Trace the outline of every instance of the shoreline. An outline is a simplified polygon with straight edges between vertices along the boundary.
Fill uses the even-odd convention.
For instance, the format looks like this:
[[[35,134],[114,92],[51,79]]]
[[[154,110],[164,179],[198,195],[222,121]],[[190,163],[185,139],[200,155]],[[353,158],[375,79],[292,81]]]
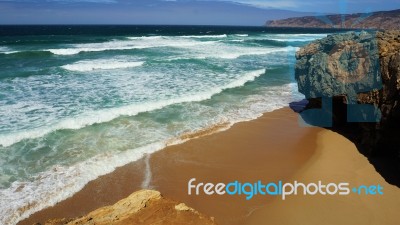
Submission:
[[[111,173],[101,176],[90,182],[81,190],[69,198],[58,203],[54,206],[38,211],[17,224],[31,224],[37,222],[44,222],[48,219],[55,218],[71,218],[83,215],[102,206],[113,204],[119,200],[126,197],[133,192],[142,189],[146,171],[146,158],[148,159],[152,178],[149,183],[149,188],[153,188],[161,192],[164,196],[184,203],[209,216],[214,216],[211,212],[218,210],[216,206],[209,212],[209,204],[221,204],[226,207],[223,202],[232,201],[232,198],[221,199],[217,197],[209,198],[202,198],[202,196],[188,196],[186,186],[190,176],[195,176],[206,181],[214,175],[213,168],[219,171],[219,175],[213,178],[214,181],[224,182],[233,179],[248,179],[252,170],[256,171],[263,170],[270,180],[288,177],[298,169],[311,155],[314,150],[314,137],[321,128],[298,127],[297,116],[290,108],[287,107],[265,113],[257,119],[235,123],[230,128],[215,132],[211,134],[207,133],[194,138],[188,134],[190,139],[180,144],[172,145],[124,166],[117,168]],[[240,212],[242,216],[247,215],[247,207],[253,208],[262,205],[265,200],[264,198],[255,199],[249,202],[241,198],[235,198],[235,202],[244,205],[237,213],[232,206],[232,213],[221,212],[224,218],[228,218]],[[271,170],[281,166],[284,160],[289,160],[280,174]],[[233,173],[227,169],[237,170],[241,169],[248,170],[239,174]],[[251,158],[243,149],[247,149],[254,154]],[[252,178],[257,180],[262,178],[256,173]],[[297,144],[301,141],[306,142],[301,147]],[[265,151],[267,146],[274,151]],[[231,154],[231,158],[225,158],[227,154]],[[211,163],[209,157],[216,158]],[[216,215],[217,223],[222,223]],[[292,136],[289,141],[286,136]],[[271,164],[265,168],[265,163]],[[248,168],[252,163],[254,168]],[[298,154],[292,154],[298,150]],[[175,184],[171,182],[180,182]]]
[[[400,209],[400,205],[389,197],[400,196],[400,190],[387,184],[355,147],[352,143],[339,134],[321,128],[311,127],[299,127],[298,114],[287,107],[266,113],[256,119],[237,123],[226,130],[194,138],[180,144],[172,145],[119,168],[88,183],[83,189],[67,199],[53,206],[35,213],[17,224],[31,224],[57,218],[72,218],[82,216],[100,207],[112,204],[143,188],[142,184],[161,192],[165,197],[185,204],[208,216],[214,217],[217,224],[227,225],[244,224],[259,224],[266,221],[281,224],[297,224],[292,221],[306,221],[316,225],[333,207],[315,207],[321,204],[336,204],[343,209],[351,210],[355,205],[351,203],[356,200],[360,207],[369,207],[363,201],[382,204],[390,204],[394,212]],[[280,180],[289,182],[297,179],[303,182],[314,182],[319,179],[326,179],[334,181],[343,177],[357,183],[377,181],[384,184],[389,193],[382,198],[359,198],[349,197],[345,202],[333,195],[327,198],[304,196],[296,196],[288,201],[281,201],[278,197],[264,196],[256,196],[248,202],[244,196],[187,195],[187,182],[192,178],[196,178],[198,182],[230,182],[236,180],[241,182],[264,181],[276,181]],[[297,214],[298,210],[311,213],[321,209],[321,213],[311,220],[302,217]],[[289,213],[298,219],[290,221],[291,217],[283,216]],[[338,215],[330,213],[336,217],[330,218],[333,224],[339,224],[334,221]],[[343,151],[331,151],[334,145]],[[151,179],[145,182],[146,176],[150,171]],[[351,165],[355,162],[357,166]]]

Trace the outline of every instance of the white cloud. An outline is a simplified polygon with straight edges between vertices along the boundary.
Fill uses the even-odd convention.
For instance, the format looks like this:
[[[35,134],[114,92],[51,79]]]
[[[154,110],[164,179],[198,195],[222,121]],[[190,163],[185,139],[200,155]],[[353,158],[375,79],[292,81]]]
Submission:
[[[233,0],[233,2],[237,2],[239,3],[251,5],[264,8],[296,8],[303,4],[302,3],[298,1],[285,0],[279,1],[281,0],[264,0],[266,1],[260,0]]]

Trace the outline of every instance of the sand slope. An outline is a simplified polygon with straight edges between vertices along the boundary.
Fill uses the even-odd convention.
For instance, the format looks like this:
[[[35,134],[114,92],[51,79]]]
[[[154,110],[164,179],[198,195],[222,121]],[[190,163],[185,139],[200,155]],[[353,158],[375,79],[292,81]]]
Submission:
[[[359,153],[353,143],[342,136],[330,131],[326,130],[318,133],[317,149],[311,159],[306,163],[302,169],[298,171],[290,181],[300,181],[305,183],[314,182],[320,180],[327,183],[332,182],[349,182],[351,186],[366,185],[375,185],[379,184],[383,186],[383,195],[359,195],[352,193],[346,196],[324,196],[320,195],[310,196],[297,195],[288,197],[286,201],[276,198],[264,207],[254,212],[249,218],[246,224],[252,225],[269,224],[292,225],[290,224],[325,225],[354,225],[358,224],[369,225],[396,225],[400,224],[400,189],[387,183],[375,170],[365,157]]]

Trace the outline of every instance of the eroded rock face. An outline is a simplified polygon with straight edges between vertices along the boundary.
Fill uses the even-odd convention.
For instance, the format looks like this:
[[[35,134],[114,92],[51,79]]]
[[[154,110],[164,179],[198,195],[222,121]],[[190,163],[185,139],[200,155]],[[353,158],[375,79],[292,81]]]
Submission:
[[[74,225],[128,225],[133,224],[137,225],[164,224],[180,224],[203,225],[215,225],[213,218],[208,217],[187,206],[183,203],[179,203],[165,198],[161,196],[160,192],[151,190],[140,190],[123,199],[111,206],[103,207],[91,212],[85,216],[73,219],[55,219],[47,221],[44,225],[59,225],[63,224]]]
[[[400,31],[387,31],[385,32],[353,32],[342,34],[330,35],[326,38],[312,42],[298,51],[296,55],[297,62],[295,69],[295,74],[300,92],[304,94],[310,101],[308,108],[314,108],[321,105],[319,97],[331,98],[346,105],[355,104],[373,105],[381,114],[378,120],[374,123],[357,123],[361,130],[357,138],[359,142],[368,148],[369,153],[378,153],[390,148],[394,149],[394,157],[399,157],[400,151],[397,144],[400,125]],[[333,110],[333,118],[346,118],[346,111],[340,110]]]
[[[377,36],[380,52],[379,50],[381,73],[382,79],[384,84],[383,88],[380,92],[380,96],[375,98],[379,99],[380,107],[383,116],[382,120],[383,124],[389,126],[393,125],[399,127],[400,115],[399,97],[400,83],[400,31],[392,32],[378,33]],[[362,95],[362,100],[373,101],[374,97],[370,94],[365,94],[367,95]],[[391,120],[393,124],[388,124]]]
[[[330,35],[326,38],[319,40],[308,45],[298,51],[296,55],[297,62],[295,69],[295,75],[298,82],[300,92],[305,94],[306,98],[331,97],[335,96],[355,94],[381,88],[382,83],[379,71],[379,62],[378,45],[375,33],[368,33],[364,32],[357,34],[353,32],[340,35]]]

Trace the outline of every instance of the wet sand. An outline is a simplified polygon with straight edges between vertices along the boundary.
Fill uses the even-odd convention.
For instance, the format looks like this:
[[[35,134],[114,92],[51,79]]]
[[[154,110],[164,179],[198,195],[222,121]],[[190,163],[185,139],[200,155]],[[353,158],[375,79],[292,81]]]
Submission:
[[[243,183],[247,182],[287,180],[309,160],[314,153],[316,145],[315,139],[318,132],[323,129],[317,128],[306,128],[298,126],[297,115],[287,108],[268,113],[256,120],[237,124],[229,130],[189,141],[181,145],[174,146],[154,154],[151,158],[152,171],[153,177],[151,186],[165,195],[186,203],[197,210],[215,218],[218,224],[242,224],[251,212],[272,200],[272,197],[262,196],[257,196],[247,201],[244,195],[239,196],[225,195],[221,196],[215,195],[209,196],[205,194],[195,195],[188,195],[188,181],[192,178],[196,178],[195,184],[202,182],[206,183],[211,182],[215,184],[220,182],[227,183],[237,180]]]
[[[250,201],[245,200],[244,196],[204,196],[187,195],[187,183],[190,178],[196,178],[198,182],[230,182],[236,180],[247,181],[288,179],[306,163],[314,153],[316,145],[315,139],[321,128],[306,128],[298,126],[297,115],[287,108],[268,113],[255,120],[236,124],[229,129],[218,133],[189,140],[182,144],[170,146],[149,156],[148,164],[151,170],[150,188],[158,190],[166,197],[182,202],[209,216],[214,216],[219,224],[238,224],[254,210],[272,199],[264,197],[255,198]],[[72,197],[54,206],[38,212],[18,224],[31,224],[35,222],[42,222],[50,218],[65,218],[81,216],[99,207],[112,204],[141,188],[146,172],[146,160],[143,159],[116,169],[113,173],[102,176],[86,185],[83,189]]]
[[[400,193],[398,189],[387,184],[367,161],[347,139],[335,133],[319,128],[305,127],[299,126],[298,115],[287,108],[265,114],[256,120],[238,123],[225,131],[193,139],[181,144],[168,147],[145,158],[116,169],[113,173],[100,177],[86,185],[84,189],[77,193],[72,197],[54,206],[36,213],[18,224],[30,224],[44,221],[51,218],[67,218],[81,216],[101,206],[113,204],[119,200],[126,197],[134,191],[139,190],[146,176],[151,176],[148,188],[156,189],[166,197],[186,204],[200,212],[215,218],[216,222],[223,225],[248,224],[317,224],[347,224],[342,222],[365,216],[370,219],[380,217],[375,215],[374,210],[382,211],[381,216],[392,216],[391,212],[398,211],[400,207],[397,200]],[[196,183],[202,182],[225,183],[237,180],[243,183],[261,181],[266,182],[289,181],[315,182],[319,180],[335,181],[344,180],[351,183],[362,184],[366,182],[385,185],[385,194],[383,198],[378,196],[367,198],[348,196],[346,198],[309,196],[297,196],[284,201],[277,197],[258,195],[247,201],[244,195],[212,195],[188,195],[188,181],[192,178],[196,178]],[[383,213],[386,205],[393,208]],[[353,224],[367,220],[355,219]],[[386,220],[389,222],[397,220],[394,218]],[[342,216],[333,212],[343,212]],[[364,223],[368,224],[383,224],[381,223]]]

